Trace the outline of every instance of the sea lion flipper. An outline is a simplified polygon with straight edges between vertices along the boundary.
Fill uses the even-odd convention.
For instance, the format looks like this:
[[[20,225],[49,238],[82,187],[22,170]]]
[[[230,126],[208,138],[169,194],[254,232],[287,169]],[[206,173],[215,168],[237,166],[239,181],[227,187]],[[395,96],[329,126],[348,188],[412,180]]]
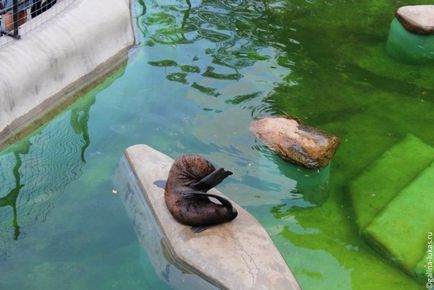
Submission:
[[[222,205],[228,209],[228,210],[233,211],[233,207],[229,200],[221,196],[213,194],[205,193],[196,191],[193,191],[189,192],[184,192],[183,195],[184,198],[201,198],[201,199],[205,197],[207,198],[210,197],[217,199]]]
[[[208,229],[210,227],[208,226],[192,226],[191,228],[192,232],[197,233],[199,233],[204,231]]]
[[[191,185],[196,189],[201,190],[207,191],[222,182],[228,176],[234,174],[230,171],[227,171],[223,169],[225,168],[221,168],[214,171],[197,182]]]
[[[197,200],[201,200],[210,201],[208,197],[208,196],[202,194],[204,194],[203,192],[195,191],[189,191],[191,192],[186,192],[182,193],[182,197],[185,199],[190,199],[190,200],[194,199]]]

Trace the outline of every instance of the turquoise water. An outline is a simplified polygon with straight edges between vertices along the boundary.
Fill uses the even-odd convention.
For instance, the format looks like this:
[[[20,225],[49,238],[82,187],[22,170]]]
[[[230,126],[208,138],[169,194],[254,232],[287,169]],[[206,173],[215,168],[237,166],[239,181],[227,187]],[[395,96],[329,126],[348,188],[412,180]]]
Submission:
[[[400,3],[392,1],[291,1],[179,1],[137,1],[138,46],[131,50],[128,63],[103,84],[80,99],[64,112],[27,138],[2,152],[0,160],[0,289],[164,289],[168,287],[152,268],[148,256],[141,246],[119,198],[113,191],[112,177],[125,148],[136,143],[146,143],[173,157],[186,153],[200,153],[213,162],[235,173],[218,188],[258,218],[267,230],[304,289],[423,289],[423,287],[372,250],[362,240],[354,224],[347,189],[350,182],[383,153],[410,132],[434,147],[434,67],[403,65],[387,56],[384,48],[393,11]],[[342,144],[331,166],[320,172],[304,170],[286,163],[268,151],[249,134],[248,127],[253,117],[284,113],[297,116],[307,123],[342,137]]]

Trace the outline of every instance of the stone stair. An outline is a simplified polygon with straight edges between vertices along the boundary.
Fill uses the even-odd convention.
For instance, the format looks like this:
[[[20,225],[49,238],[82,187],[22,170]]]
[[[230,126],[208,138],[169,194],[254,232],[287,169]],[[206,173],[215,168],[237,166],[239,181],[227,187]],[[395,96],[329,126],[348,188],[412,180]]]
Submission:
[[[352,184],[350,189],[357,225],[370,244],[384,254],[407,272],[422,278],[424,274],[425,257],[427,246],[427,232],[434,232],[434,148],[424,143],[413,135],[408,135],[399,143],[395,145],[387,151],[376,161],[365,170]]]

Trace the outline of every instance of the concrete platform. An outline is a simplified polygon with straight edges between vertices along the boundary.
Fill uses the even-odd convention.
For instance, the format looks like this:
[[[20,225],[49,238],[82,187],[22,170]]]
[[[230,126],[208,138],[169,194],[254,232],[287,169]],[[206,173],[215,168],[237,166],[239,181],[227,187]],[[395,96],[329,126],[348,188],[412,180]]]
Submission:
[[[152,244],[154,256],[161,260],[161,252],[166,256],[166,266],[161,262],[153,262],[156,273],[165,278],[168,271],[164,269],[169,265],[180,272],[170,279],[165,279],[168,283],[178,289],[206,289],[210,288],[229,289],[301,289],[296,280],[265,230],[251,215],[234,203],[239,213],[238,217],[232,222],[210,228],[200,233],[193,233],[190,227],[180,224],[171,216],[164,202],[164,190],[153,183],[157,181],[166,179],[173,160],[169,157],[145,145],[135,145],[125,150],[124,167],[130,168],[132,172],[128,176],[129,184],[118,189],[121,196],[135,222],[138,234],[144,227],[139,224],[153,216],[154,221],[150,221],[159,230],[153,232],[145,238],[139,240],[146,241],[149,247],[149,240],[161,235]],[[126,179],[117,173],[115,184],[125,184]],[[141,198],[130,193],[142,191],[143,202],[139,202]],[[144,204],[141,208],[149,208],[144,210],[136,210],[140,203]],[[182,276],[195,274],[200,280],[194,281],[193,276]],[[219,191],[212,189],[210,193],[222,195]],[[139,214],[148,211],[147,215]],[[190,280],[187,284],[183,284],[186,280]]]

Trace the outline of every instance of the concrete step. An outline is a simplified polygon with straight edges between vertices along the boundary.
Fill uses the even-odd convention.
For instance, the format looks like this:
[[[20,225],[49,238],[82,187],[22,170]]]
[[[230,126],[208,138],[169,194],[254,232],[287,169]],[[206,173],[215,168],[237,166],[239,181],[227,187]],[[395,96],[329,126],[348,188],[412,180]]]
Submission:
[[[427,275],[427,271],[429,274],[429,264],[430,260],[432,263],[432,253],[430,254],[429,255],[428,250],[429,234],[427,234],[426,237],[427,243],[426,248],[426,252],[425,254],[416,266],[415,271],[416,278],[420,281],[426,281]],[[431,231],[431,235],[430,236],[432,241],[432,233],[434,233],[434,231]],[[430,272],[434,274],[433,270]]]
[[[379,212],[387,206],[391,200],[409,184],[424,170],[434,161],[434,148],[424,143],[416,137],[412,135],[407,135],[402,141],[395,145],[371,165],[351,184],[350,191],[357,224],[361,230],[365,229],[373,220],[377,216]]]
[[[434,231],[434,162],[419,175],[407,186],[401,191],[396,196],[378,215],[364,231],[370,242],[386,252],[388,256],[403,267],[408,273],[414,273],[418,264],[425,256],[427,249],[427,234]]]

